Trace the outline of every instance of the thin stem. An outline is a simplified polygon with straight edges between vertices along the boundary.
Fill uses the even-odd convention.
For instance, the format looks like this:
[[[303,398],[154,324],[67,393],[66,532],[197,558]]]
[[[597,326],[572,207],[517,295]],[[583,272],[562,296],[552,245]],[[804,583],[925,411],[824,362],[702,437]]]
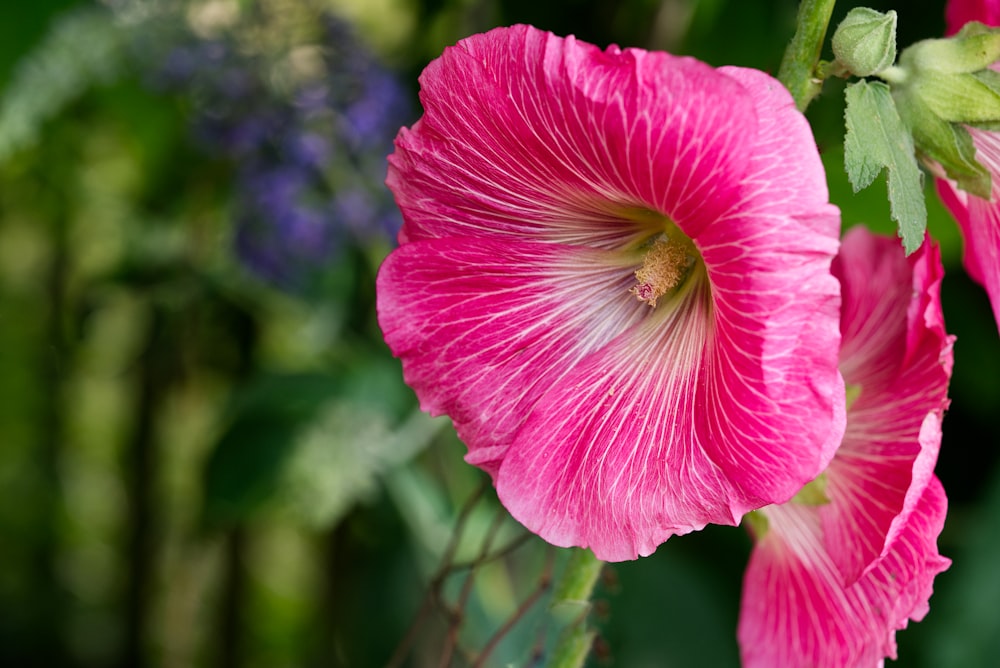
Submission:
[[[778,78],[791,93],[798,109],[803,112],[822,89],[822,79],[818,78],[816,71],[831,16],[836,0],[802,0],[799,7],[796,32],[785,52],[779,69]]]
[[[555,616],[568,620],[556,643],[548,667],[553,668],[578,668],[583,665],[591,651],[596,632],[588,627],[587,621],[592,605],[593,590],[605,565],[590,550],[577,549],[573,551],[553,594],[553,602],[550,609]]]
[[[429,588],[421,602],[420,607],[404,637],[396,648],[392,656],[386,665],[386,668],[397,668],[402,666],[409,653],[412,646],[416,641],[420,630],[434,607],[435,598]]]
[[[890,66],[877,73],[876,76],[886,82],[899,85],[905,83],[907,76],[907,71],[897,66]]]
[[[440,663],[441,668],[446,668],[451,662],[451,657],[454,649],[458,644],[458,638],[464,619],[464,612],[475,581],[475,569],[489,553],[506,514],[504,508],[499,508],[490,527],[483,539],[480,550],[473,567],[467,575],[455,604],[451,611],[449,629],[447,638]]]
[[[484,646],[473,668],[481,668],[503,638],[552,587],[552,571],[554,562],[555,552],[553,548],[549,547],[547,552],[545,565],[536,588],[520,605],[517,609],[495,633]]]
[[[448,609],[440,600],[440,589],[445,578],[453,569],[452,563],[467,521],[474,507],[487,490],[490,481],[484,480],[465,503],[459,513],[449,542],[442,556],[441,564],[429,584],[418,611],[411,625],[386,665],[386,668],[397,668],[403,664],[418,636],[420,630],[437,604]]]
[[[523,533],[502,547],[481,558],[462,562],[457,562],[451,565],[450,570],[454,572],[471,569],[504,557],[516,550],[534,537],[531,532],[525,531]]]
[[[39,440],[34,450],[39,479],[44,486],[44,492],[33,500],[32,507],[36,540],[30,546],[30,574],[35,605],[29,607],[37,616],[28,628],[45,630],[46,634],[32,635],[31,647],[37,651],[40,664],[53,665],[66,660],[64,635],[67,597],[59,576],[60,540],[60,517],[65,499],[59,469],[67,438],[66,414],[68,403],[67,380],[73,371],[72,344],[66,322],[66,314],[72,312],[69,287],[73,259],[68,201],[61,188],[48,182],[43,190],[51,199],[50,241],[51,255],[45,274],[46,299],[45,337],[40,340],[41,363],[39,405],[41,412],[38,433]],[[68,174],[59,183],[68,183]]]

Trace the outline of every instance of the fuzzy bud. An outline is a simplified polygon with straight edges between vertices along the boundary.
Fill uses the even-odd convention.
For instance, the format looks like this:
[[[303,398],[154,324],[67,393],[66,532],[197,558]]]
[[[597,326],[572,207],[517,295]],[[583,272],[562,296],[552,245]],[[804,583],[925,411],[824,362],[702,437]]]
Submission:
[[[884,14],[868,8],[860,7],[851,10],[838,27],[832,39],[832,48],[838,62],[848,69],[854,75],[864,77],[878,73],[892,65],[896,57],[896,34],[897,16],[895,11],[890,11]]]

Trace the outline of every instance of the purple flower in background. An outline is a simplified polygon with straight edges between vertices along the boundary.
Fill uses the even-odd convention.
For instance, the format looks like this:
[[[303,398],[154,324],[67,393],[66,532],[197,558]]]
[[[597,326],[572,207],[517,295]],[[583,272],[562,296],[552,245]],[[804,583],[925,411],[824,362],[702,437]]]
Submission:
[[[407,103],[404,92],[394,77],[387,70],[371,67],[365,73],[365,85],[364,94],[351,101],[345,109],[345,116],[353,138],[360,146],[384,144],[387,128],[391,122],[394,127],[400,124],[392,121],[406,119],[394,119],[385,112],[395,109],[405,108]]]
[[[398,127],[412,120],[408,95],[390,71],[381,66],[353,35],[348,25],[330,16],[322,16],[314,40],[292,45],[282,53],[264,53],[253,40],[241,40],[240,25],[208,40],[188,30],[174,32],[168,51],[160,54],[151,78],[156,88],[182,94],[191,106],[194,140],[205,150],[236,163],[234,248],[243,265],[258,276],[285,289],[305,290],[328,265],[343,243],[391,243],[401,224],[398,211],[384,186],[386,160]],[[320,67],[298,72],[289,53],[297,46],[308,46],[320,54]]]
[[[246,207],[237,230],[236,243],[241,256],[258,274],[279,281],[289,268],[302,263],[308,266],[320,265],[333,252],[337,230],[321,207],[310,201],[311,185],[309,171],[296,165],[279,165],[262,172],[244,174],[241,189]]]

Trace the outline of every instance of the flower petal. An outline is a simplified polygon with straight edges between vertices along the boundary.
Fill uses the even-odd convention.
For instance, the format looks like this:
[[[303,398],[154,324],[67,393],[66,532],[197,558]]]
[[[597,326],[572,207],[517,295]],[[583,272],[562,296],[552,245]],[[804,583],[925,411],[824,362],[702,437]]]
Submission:
[[[947,391],[951,371],[953,338],[944,331],[939,295],[943,273],[937,248],[928,242],[907,259],[895,238],[876,236],[863,227],[855,227],[845,237],[833,270],[841,278],[843,293],[841,368],[847,384],[859,393],[848,410],[848,425],[843,442],[827,472],[829,503],[820,508],[825,546],[848,585],[859,577],[879,558],[885,555],[932,475],[940,444],[940,421],[948,404]]]
[[[745,577],[738,636],[745,668],[845,668],[879,666],[885,657],[896,657],[895,631],[906,627],[909,620],[920,621],[927,612],[935,575],[948,568],[950,561],[940,556],[935,545],[945,518],[947,501],[939,481],[933,477],[884,558],[852,585],[843,587],[840,575],[824,548],[817,509],[792,503],[763,510],[769,525],[754,550]]]
[[[696,430],[705,406],[706,361],[710,309],[706,280],[702,277],[686,296],[657,308],[657,316],[586,358],[541,398],[502,464],[497,481],[498,496],[515,518],[550,542],[563,546],[589,546],[600,560],[618,561],[648,554],[671,535],[699,529],[709,522],[736,524],[747,502],[710,457]]]
[[[960,190],[950,181],[938,179],[936,185],[942,201],[956,219],[962,232],[965,244],[964,265],[969,275],[986,289],[998,327],[1000,329],[1000,133],[968,128],[977,151],[976,156],[992,175],[992,200],[988,201]]]
[[[761,71],[737,67],[723,67],[717,70],[739,83],[754,100],[757,118],[756,133],[753,151],[747,156],[752,162],[741,184],[748,199],[752,197],[754,211],[758,215],[769,213],[782,217],[803,212],[802,222],[823,234],[839,234],[840,228],[839,212],[829,203],[826,178],[817,150],[808,150],[816,145],[809,124],[796,109],[794,101],[785,88],[779,81]]]
[[[700,62],[663,53],[610,47],[606,52],[588,44],[521,25],[498,29],[460,41],[427,67],[420,79],[425,116],[410,130],[401,130],[387,180],[405,216],[401,241],[444,236],[513,237],[587,245],[617,245],[630,233],[615,209],[641,206],[668,216],[683,229],[687,221],[716,217],[729,208],[740,193],[729,185],[741,177],[748,154],[744,138],[753,136],[756,119],[752,102],[739,83]]]
[[[539,398],[502,465],[496,484],[502,502],[520,522],[554,544],[589,546],[599,558],[612,561],[648,554],[671,535],[699,529],[707,523],[736,524],[745,511],[787,499],[824,468],[841,437],[844,409],[830,398],[844,396],[839,373],[823,374],[825,354],[838,344],[833,331],[814,328],[806,319],[831,317],[836,296],[822,294],[821,266],[808,273],[777,249],[762,243],[750,254],[761,260],[773,257],[765,274],[744,259],[721,264],[716,274],[743,278],[717,289],[706,282],[694,287],[678,306],[660,305],[653,315],[586,357]],[[793,305],[786,300],[804,286],[817,287],[817,303]],[[760,243],[773,237],[760,235]]]
[[[427,240],[405,244],[391,254],[380,269],[377,281],[379,323],[393,354],[403,359],[405,381],[418,392],[423,410],[451,416],[462,439],[469,447],[468,461],[494,473],[531,407],[547,387],[570,372],[581,359],[648,315],[650,309],[627,293],[634,278],[630,268],[615,265],[609,252],[561,245],[455,238]]]
[[[1000,4],[995,0],[948,0],[945,13],[947,30],[945,34],[950,35],[958,32],[967,22],[976,21],[992,26],[1000,25]]]
[[[589,356],[538,400],[500,470],[496,485],[502,502],[520,522],[554,544],[589,546],[600,559],[614,561],[648,554],[670,536],[699,529],[708,523],[735,524],[745,511],[788,499],[826,466],[841,440],[844,421],[842,380],[830,363],[838,344],[839,286],[832,280],[826,263],[837,247],[838,211],[826,203],[825,183],[817,155],[802,150],[802,144],[812,145],[812,136],[784,88],[762,73],[727,67],[724,72],[753,91],[759,124],[747,162],[740,200],[720,219],[688,224],[708,270],[709,285],[664,319],[652,318]],[[775,164],[788,165],[787,177]]]

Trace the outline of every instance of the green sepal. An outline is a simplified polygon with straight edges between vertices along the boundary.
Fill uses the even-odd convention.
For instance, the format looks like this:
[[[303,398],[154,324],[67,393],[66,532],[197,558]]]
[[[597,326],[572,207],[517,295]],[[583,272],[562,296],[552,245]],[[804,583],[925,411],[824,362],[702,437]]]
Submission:
[[[832,48],[837,61],[853,74],[860,77],[868,76],[881,71],[892,65],[896,57],[896,33],[897,17],[896,12],[891,10],[885,14],[862,6],[851,10],[845,18],[838,26],[832,38]]]
[[[1000,28],[989,28],[981,24],[969,23],[957,34],[950,38],[924,40],[916,43],[904,50],[900,57],[900,67],[913,72],[937,71],[941,73],[950,74],[970,73],[985,69],[1000,59]]]
[[[992,87],[986,78],[971,74],[947,74],[935,71],[921,73],[919,80],[914,82],[915,92],[937,116],[946,121],[954,123],[983,123],[1000,122],[1000,93]]]
[[[977,122],[967,123],[968,126],[987,131],[992,132],[1000,132],[1000,121],[992,121],[988,122]]]
[[[1000,73],[992,69],[986,69],[974,73],[971,75],[981,82],[1000,97]],[[1000,132],[1000,118],[987,121],[967,121],[966,124],[981,129],[993,132]]]
[[[992,69],[984,69],[971,74],[982,83],[998,94],[1000,94],[1000,73]]]
[[[899,105],[900,112],[907,126],[911,129],[916,148],[919,152],[940,165],[951,180],[955,181],[958,187],[972,194],[989,199],[991,190],[991,173],[976,160],[976,150],[970,134],[963,126],[951,123],[941,118],[919,97],[906,95],[905,102]]]
[[[847,86],[845,118],[847,130],[845,138],[845,168],[855,192],[867,187],[884,168],[887,172],[888,190],[891,217],[897,222],[906,254],[913,253],[923,243],[927,219],[926,204],[923,191],[923,175],[917,163],[913,138],[901,119],[888,86],[880,82],[860,81]]]

